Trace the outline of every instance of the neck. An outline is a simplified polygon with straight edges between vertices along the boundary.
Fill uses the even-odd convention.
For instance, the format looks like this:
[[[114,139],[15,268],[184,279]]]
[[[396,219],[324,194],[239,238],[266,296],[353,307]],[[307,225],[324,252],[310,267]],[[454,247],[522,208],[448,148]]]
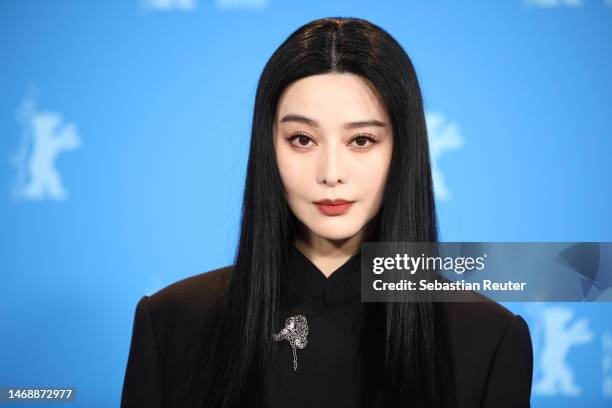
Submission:
[[[353,236],[339,240],[333,240],[319,236],[310,232],[303,237],[296,238],[294,242],[295,247],[307,257],[327,278],[353,255],[358,251],[365,234],[365,227]]]

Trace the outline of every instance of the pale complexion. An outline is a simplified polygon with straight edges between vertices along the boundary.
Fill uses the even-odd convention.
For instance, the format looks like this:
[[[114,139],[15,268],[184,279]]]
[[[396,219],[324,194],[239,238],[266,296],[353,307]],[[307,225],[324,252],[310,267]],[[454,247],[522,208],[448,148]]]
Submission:
[[[381,205],[393,149],[393,137],[392,126],[383,102],[373,85],[363,77],[347,73],[333,73],[306,77],[292,83],[284,91],[279,100],[273,128],[274,144],[278,166],[288,204],[292,212],[302,224],[302,229],[294,244],[327,277],[347,260],[359,247],[365,236],[367,223],[376,215]],[[355,202],[343,215],[330,216],[322,214],[314,203],[319,200],[339,198]]]

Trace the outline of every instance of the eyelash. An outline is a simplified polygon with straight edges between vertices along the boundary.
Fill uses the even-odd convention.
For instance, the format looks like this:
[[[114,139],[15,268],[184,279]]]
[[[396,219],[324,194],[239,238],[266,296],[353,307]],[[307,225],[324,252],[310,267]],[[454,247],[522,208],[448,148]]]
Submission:
[[[312,138],[302,131],[296,131],[290,135],[287,139],[292,145],[299,149],[306,149],[310,146],[300,146],[293,144],[293,141],[302,136],[306,137],[312,140]],[[364,137],[371,142],[371,145],[378,143],[373,134],[367,133],[360,133],[351,139],[350,144],[358,138]],[[364,149],[370,146],[358,146],[358,149]]]

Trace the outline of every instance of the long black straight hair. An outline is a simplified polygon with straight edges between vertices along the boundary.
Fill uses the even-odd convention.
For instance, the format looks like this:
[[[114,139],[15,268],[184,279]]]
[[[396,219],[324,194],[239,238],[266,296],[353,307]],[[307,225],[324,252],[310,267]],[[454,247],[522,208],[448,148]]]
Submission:
[[[231,275],[212,328],[208,328],[201,339],[192,377],[188,382],[184,395],[189,401],[181,406],[214,407],[255,406],[265,366],[275,352],[271,334],[278,330],[280,291],[287,267],[287,251],[295,238],[296,220],[286,201],[273,147],[273,124],[280,95],[287,86],[298,79],[323,73],[350,73],[362,76],[374,85],[386,105],[393,127],[393,151],[381,209],[371,221],[368,241],[391,242],[438,242],[438,237],[426,125],[420,87],[411,60],[397,41],[383,29],[364,19],[335,17],[313,20],[291,34],[272,55],[262,72],[257,89],[243,203],[239,241]],[[364,306],[365,319],[361,342],[364,346],[362,401],[364,406],[403,407],[452,407],[454,390],[445,315],[438,304],[427,301],[377,303]]]

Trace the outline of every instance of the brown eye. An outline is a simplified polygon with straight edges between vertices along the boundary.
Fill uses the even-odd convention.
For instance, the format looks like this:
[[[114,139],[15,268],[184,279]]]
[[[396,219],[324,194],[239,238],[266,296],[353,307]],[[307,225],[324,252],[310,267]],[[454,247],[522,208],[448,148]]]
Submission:
[[[304,134],[296,134],[288,138],[288,139],[291,143],[299,148],[302,148],[309,147],[309,142],[313,140],[308,136]],[[295,144],[294,141],[298,141]]]
[[[371,142],[372,144],[376,143],[376,140],[369,136],[365,135],[359,135],[352,139],[351,143],[355,142],[356,146],[361,147],[366,147],[369,145],[366,143]]]
[[[297,141],[298,139],[298,143],[303,146],[307,146],[310,140],[310,138],[306,136],[302,135],[299,135]]]

